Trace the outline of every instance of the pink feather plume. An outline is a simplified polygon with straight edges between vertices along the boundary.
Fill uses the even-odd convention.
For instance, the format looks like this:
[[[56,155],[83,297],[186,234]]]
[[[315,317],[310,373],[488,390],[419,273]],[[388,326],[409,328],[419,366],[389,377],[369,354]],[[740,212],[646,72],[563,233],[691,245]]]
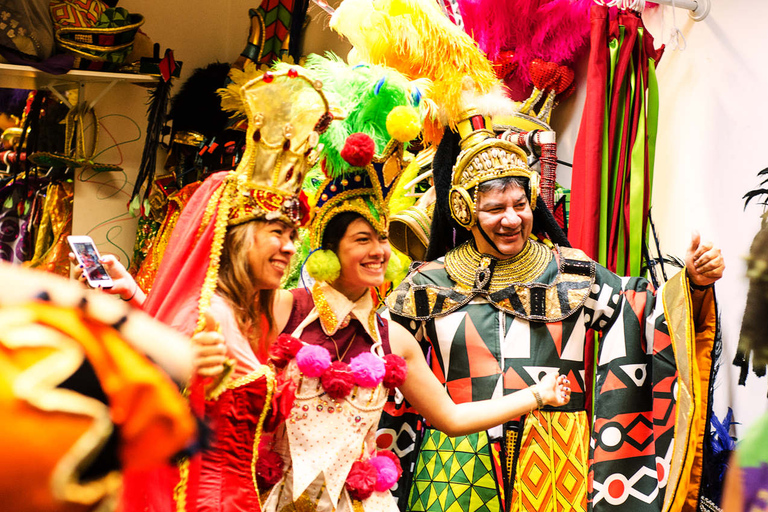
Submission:
[[[528,86],[531,82],[529,64],[536,58],[559,64],[572,64],[588,45],[589,26],[589,13],[593,0],[458,0],[466,31],[475,39],[491,60],[496,60],[500,52],[508,50],[514,52],[514,60],[517,64],[514,76]]]

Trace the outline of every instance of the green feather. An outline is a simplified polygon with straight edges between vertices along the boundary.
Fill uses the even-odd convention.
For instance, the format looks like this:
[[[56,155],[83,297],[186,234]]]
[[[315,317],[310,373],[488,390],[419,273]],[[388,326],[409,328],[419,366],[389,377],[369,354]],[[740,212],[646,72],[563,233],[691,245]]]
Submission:
[[[395,106],[411,106],[411,89],[409,81],[393,69],[371,65],[349,66],[331,52],[326,56],[308,55],[305,66],[311,74],[323,83],[323,89],[332,104],[346,113],[346,119],[332,122],[329,128],[319,139],[324,146],[320,157],[325,158],[326,173],[332,177],[340,176],[354,170],[341,157],[340,153],[348,136],[358,132],[367,134],[373,139],[377,153],[382,152],[391,138],[385,126],[387,115]],[[383,82],[377,90],[377,85],[383,78]]]

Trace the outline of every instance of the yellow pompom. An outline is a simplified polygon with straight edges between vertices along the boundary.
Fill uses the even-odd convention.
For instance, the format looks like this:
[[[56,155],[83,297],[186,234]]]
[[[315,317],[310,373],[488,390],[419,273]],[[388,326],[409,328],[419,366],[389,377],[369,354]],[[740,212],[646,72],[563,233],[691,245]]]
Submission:
[[[317,281],[333,282],[340,276],[340,262],[337,256],[333,251],[327,250],[319,250],[310,254],[306,262],[306,268],[309,275]]]
[[[418,136],[421,130],[421,122],[417,111],[413,107],[401,106],[397,106],[387,115],[386,126],[391,137],[401,142],[407,142],[413,140]]]

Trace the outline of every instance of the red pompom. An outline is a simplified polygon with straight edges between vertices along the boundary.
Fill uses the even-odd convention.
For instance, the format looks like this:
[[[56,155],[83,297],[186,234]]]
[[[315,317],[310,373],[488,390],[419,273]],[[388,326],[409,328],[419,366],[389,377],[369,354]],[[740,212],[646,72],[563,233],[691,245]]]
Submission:
[[[309,205],[309,201],[308,197],[303,189],[300,192],[298,199],[300,206],[300,212],[301,218],[299,222],[299,226],[306,226],[309,222],[311,215],[311,209]]]
[[[375,149],[375,145],[371,137],[363,133],[354,133],[347,137],[345,144],[340,154],[343,159],[353,167],[364,167],[370,163],[374,155]]]
[[[399,457],[395,453],[390,450],[381,450],[376,452],[376,456],[384,456],[390,458],[394,463],[397,469],[398,473],[398,480],[402,473],[402,468],[401,463]]]
[[[320,378],[322,384],[325,391],[330,397],[338,400],[347,396],[351,391],[354,385],[354,377],[349,365],[341,361],[334,361],[329,368],[324,371]]]
[[[367,461],[355,461],[352,466],[346,480],[346,488],[351,498],[357,500],[361,501],[371,496],[374,491],[378,476],[377,470]]]
[[[285,372],[279,372],[276,378],[276,384],[272,399],[272,409],[265,422],[264,427],[265,432],[274,431],[284,420],[290,416],[295,402],[295,394],[297,387],[297,381],[286,375]]]
[[[283,460],[277,453],[268,448],[260,447],[257,462],[256,460],[255,470],[258,488],[262,490],[269,488],[279,482],[283,475]]]
[[[303,343],[298,339],[286,334],[280,334],[273,344],[269,347],[269,357],[276,367],[280,368],[284,367],[287,363],[295,357],[299,350],[303,347]]]
[[[391,389],[402,385],[407,375],[407,368],[405,360],[401,357],[395,354],[388,354],[384,356],[386,372],[383,381],[385,386]]]

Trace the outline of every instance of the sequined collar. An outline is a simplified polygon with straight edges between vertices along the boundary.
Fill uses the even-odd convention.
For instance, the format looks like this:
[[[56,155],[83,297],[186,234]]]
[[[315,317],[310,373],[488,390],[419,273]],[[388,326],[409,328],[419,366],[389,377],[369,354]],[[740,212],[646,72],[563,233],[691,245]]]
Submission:
[[[549,264],[553,256],[552,251],[541,243],[529,240],[519,254],[506,260],[499,260],[489,255],[480,253],[473,242],[469,241],[450,251],[445,255],[445,268],[452,279],[461,287],[471,290],[484,290],[492,292],[498,291],[518,283],[531,283],[541,276]]]
[[[312,289],[312,295],[315,307],[318,313],[322,329],[326,335],[333,336],[338,330],[347,326],[352,318],[356,318],[362,325],[364,329],[375,342],[380,341],[376,327],[374,304],[370,293],[365,293],[361,298],[354,302],[350,301],[345,295],[335,289],[326,282],[317,281]]]

